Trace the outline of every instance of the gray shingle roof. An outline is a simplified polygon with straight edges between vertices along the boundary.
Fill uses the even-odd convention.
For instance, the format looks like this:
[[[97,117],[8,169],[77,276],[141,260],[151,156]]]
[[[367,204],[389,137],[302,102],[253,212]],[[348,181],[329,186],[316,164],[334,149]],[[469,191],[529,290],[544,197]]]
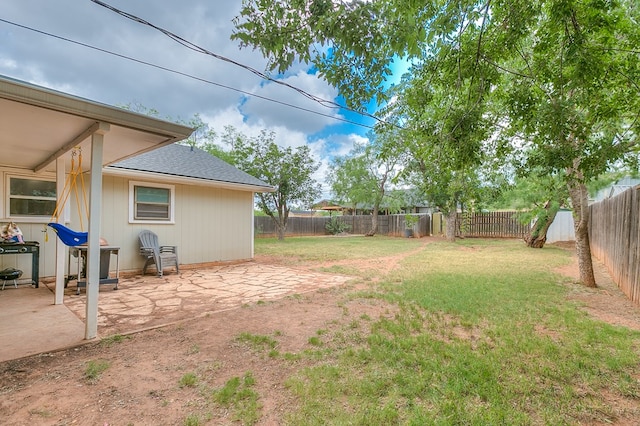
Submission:
[[[238,169],[201,149],[183,145],[173,144],[112,164],[108,167],[113,168],[156,173],[175,176],[251,186],[263,187],[267,190],[271,188],[268,184]]]

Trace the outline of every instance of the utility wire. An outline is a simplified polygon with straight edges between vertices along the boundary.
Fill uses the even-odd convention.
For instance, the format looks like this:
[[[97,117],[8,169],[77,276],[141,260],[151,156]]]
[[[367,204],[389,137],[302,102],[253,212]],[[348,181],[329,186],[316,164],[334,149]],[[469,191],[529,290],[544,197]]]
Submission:
[[[90,0],[93,2],[135,22],[148,26],[164,34],[171,39],[184,46],[199,53],[211,56],[219,60],[230,63],[249,71],[261,78],[289,88],[318,103],[326,107],[346,110],[357,114],[371,118],[381,123],[390,124],[370,113],[353,109],[329,100],[324,99],[309,93],[299,88],[279,80],[274,79],[266,74],[251,67],[234,60],[210,51],[205,48],[183,38],[168,30],[158,26],[137,16],[121,10],[99,0]]]
[[[256,94],[199,77],[186,73],[124,55],[74,40],[60,36],[30,27],[0,18],[0,22],[2,22],[50,37],[91,49],[114,56],[158,69],[179,75],[199,81],[237,92],[245,95],[257,98],[285,106],[314,114],[350,124],[374,130],[373,126],[360,123],[350,120],[323,113],[275,99]]]

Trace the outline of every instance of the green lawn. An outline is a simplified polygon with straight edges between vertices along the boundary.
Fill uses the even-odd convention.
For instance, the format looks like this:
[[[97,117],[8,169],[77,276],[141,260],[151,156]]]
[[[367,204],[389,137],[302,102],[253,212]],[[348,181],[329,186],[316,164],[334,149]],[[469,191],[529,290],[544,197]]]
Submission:
[[[637,420],[640,416],[640,333],[609,325],[591,318],[565,296],[575,284],[555,273],[554,268],[570,262],[570,253],[558,248],[528,249],[521,242],[468,239],[457,243],[435,242],[416,252],[422,242],[418,239],[353,237],[349,238],[290,238],[282,242],[271,239],[256,239],[256,253],[282,257],[289,263],[382,257],[411,252],[397,269],[369,284],[369,290],[344,296],[351,298],[373,298],[394,307],[396,314],[392,319],[362,318],[334,332],[318,332],[313,348],[302,354],[280,354],[284,363],[306,358],[306,367],[289,378],[287,385],[300,403],[287,416],[287,423],[298,425],[350,424],[361,425],[396,424],[425,425],[444,425],[615,424],[620,417]]]
[[[272,238],[261,238],[255,239],[255,254],[266,254],[279,257],[293,263],[303,261],[335,261],[349,259],[365,259],[389,256],[403,252],[417,249],[423,243],[418,239],[389,238],[380,236],[372,237],[357,236],[345,237],[327,236],[329,237],[290,237],[282,241]]]

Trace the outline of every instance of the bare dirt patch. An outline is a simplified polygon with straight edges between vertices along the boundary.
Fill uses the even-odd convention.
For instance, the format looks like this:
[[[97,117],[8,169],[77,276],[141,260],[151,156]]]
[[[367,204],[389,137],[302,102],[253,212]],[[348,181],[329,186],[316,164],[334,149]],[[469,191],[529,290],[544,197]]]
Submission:
[[[308,340],[322,331],[359,321],[364,314],[373,320],[389,311],[386,307],[375,301],[349,301],[340,303],[344,289],[333,289],[242,308],[199,318],[193,321],[128,336],[118,343],[89,344],[74,349],[3,363],[0,367],[0,417],[3,425],[125,425],[129,424],[160,425],[180,425],[189,414],[211,405],[211,390],[223,386],[228,379],[244,376],[249,371],[255,378],[263,415],[259,424],[279,424],[285,408],[294,403],[284,385],[285,379],[294,371],[303,367],[303,361],[284,362],[270,358],[267,353],[236,340],[241,333],[274,337],[278,342],[277,350],[282,353],[296,354],[306,349],[315,349]],[[233,424],[232,413],[223,407],[209,411],[213,424]],[[85,372],[90,361],[109,363],[109,367],[95,380],[86,379]],[[199,382],[195,387],[179,387],[180,378],[191,371],[197,375]]]
[[[366,334],[368,324],[383,316],[392,317],[396,308],[376,300],[349,297],[354,289],[369,284],[360,282],[225,311],[198,317],[191,321],[126,336],[119,342],[92,343],[64,351],[36,356],[0,364],[0,423],[10,425],[180,425],[190,413],[207,413],[209,424],[223,425],[235,423],[232,410],[211,404],[211,391],[224,385],[227,380],[250,373],[256,378],[256,388],[262,407],[259,425],[282,424],[285,412],[297,402],[286,386],[286,378],[305,367],[305,360],[294,356],[302,351],[317,349],[310,338],[345,330]],[[628,301],[604,274],[599,276],[600,288],[592,290],[575,285],[571,296],[580,301],[591,314],[602,320],[640,330],[640,310]],[[341,262],[346,266],[367,270],[382,275],[394,269],[407,254],[385,258]],[[294,355],[288,360],[270,357],[267,351],[257,349],[236,339],[242,333],[272,337],[278,341],[277,352]],[[90,361],[104,362],[109,366],[97,379],[89,380],[85,373]],[[180,386],[180,380],[186,373],[195,373],[199,379],[195,386]],[[302,267],[316,270],[324,265],[311,263]],[[566,274],[574,274],[573,265],[560,271]],[[262,257],[256,262],[271,262],[275,260]]]
[[[579,272],[577,259],[572,244],[559,244],[562,248],[572,251],[573,255],[571,263],[556,270],[560,274],[564,275],[576,284],[571,287],[570,297],[582,303],[586,311],[592,316],[609,324],[621,326],[640,331],[640,308],[627,298],[614,282],[603,264],[594,258],[593,262],[594,272],[598,288],[588,288],[579,284]]]

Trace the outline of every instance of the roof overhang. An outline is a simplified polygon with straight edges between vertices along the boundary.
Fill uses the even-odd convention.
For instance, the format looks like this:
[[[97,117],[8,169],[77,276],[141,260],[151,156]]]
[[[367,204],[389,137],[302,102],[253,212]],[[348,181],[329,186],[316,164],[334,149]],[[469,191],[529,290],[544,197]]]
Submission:
[[[87,147],[86,153],[90,152],[89,146],[92,134],[101,132],[104,136],[103,161],[104,166],[147,151],[188,138],[194,132],[192,128],[66,94],[6,77],[0,75],[0,145],[2,152],[0,159],[0,167],[4,166],[38,172],[55,172],[56,159],[62,157],[70,157],[72,149]]]
[[[187,177],[144,171],[137,171],[115,167],[106,167],[103,171],[103,175],[119,176],[142,180],[154,181],[164,183],[204,186],[225,189],[261,193],[270,192],[274,192],[275,188],[232,182]]]

